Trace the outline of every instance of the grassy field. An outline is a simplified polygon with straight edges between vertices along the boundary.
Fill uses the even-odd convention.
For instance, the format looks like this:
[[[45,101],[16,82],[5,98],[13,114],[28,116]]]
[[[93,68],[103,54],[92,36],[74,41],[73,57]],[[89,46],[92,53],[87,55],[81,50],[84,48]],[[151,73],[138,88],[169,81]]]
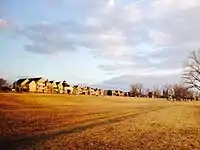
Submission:
[[[199,149],[200,145],[200,102],[170,102],[163,99],[150,99],[118,97],[106,97],[84,96],[56,95],[34,94],[0,94],[0,149],[71,149],[126,149],[168,149]]]

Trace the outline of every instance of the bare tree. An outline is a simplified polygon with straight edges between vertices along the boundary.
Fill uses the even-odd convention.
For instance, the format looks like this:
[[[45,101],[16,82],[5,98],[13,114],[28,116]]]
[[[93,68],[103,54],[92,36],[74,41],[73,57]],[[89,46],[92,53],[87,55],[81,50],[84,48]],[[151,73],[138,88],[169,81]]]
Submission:
[[[155,98],[160,98],[162,94],[162,90],[158,87],[160,86],[154,86],[153,89],[153,94]]]
[[[131,92],[130,90],[131,96],[136,97],[140,97],[140,96],[142,92],[143,85],[140,83],[135,83],[137,84],[132,84],[131,87]]]
[[[0,91],[5,91],[3,92],[10,91],[11,91],[11,84],[6,80],[2,78],[0,78]]]
[[[183,86],[185,85],[179,84],[177,84],[173,86],[173,87],[175,94],[175,98],[178,100],[182,100],[180,99],[184,100],[188,100],[187,99],[193,100],[194,98],[194,92],[187,87]]]
[[[183,74],[183,83],[189,88],[195,88],[199,90],[200,90],[200,52],[199,50],[197,51],[193,51],[190,56]]]
[[[0,79],[0,91],[1,91],[3,86],[5,85],[7,81],[5,79],[1,78]]]

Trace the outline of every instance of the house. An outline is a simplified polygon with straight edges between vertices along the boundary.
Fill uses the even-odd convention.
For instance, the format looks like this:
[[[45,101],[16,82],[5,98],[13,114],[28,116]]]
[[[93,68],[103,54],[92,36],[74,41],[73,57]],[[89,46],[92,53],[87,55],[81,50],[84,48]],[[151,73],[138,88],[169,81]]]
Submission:
[[[81,86],[80,94],[85,95],[92,95],[93,91],[93,88],[86,86],[82,87]]]
[[[95,88],[94,91],[94,95],[98,96],[98,88]]]
[[[90,88],[90,95],[96,95],[95,89],[94,88]]]
[[[22,79],[20,79],[13,83],[13,87],[15,90],[15,91],[19,92],[28,91],[28,89],[26,85],[26,84],[29,80],[26,78]]]
[[[87,95],[91,95],[91,92],[92,88],[90,87],[86,87],[87,91]]]
[[[100,96],[104,95],[104,90],[100,89],[97,89],[97,91],[96,95]]]
[[[104,96],[113,96],[113,91],[111,90],[104,90],[103,94],[104,92]]]
[[[87,87],[84,88],[85,95],[92,95],[93,90],[92,89],[92,88],[87,86]]]
[[[73,93],[74,95],[78,95],[83,94],[83,87],[78,86],[80,85],[76,85],[74,86],[73,87]]]
[[[57,82],[56,81],[57,89],[57,93],[63,93],[63,85],[61,81]]]
[[[128,97],[128,92],[124,92],[124,97]]]
[[[126,94],[122,91],[119,91],[119,96],[124,96]]]
[[[50,88],[50,92],[53,93],[58,93],[58,89],[57,86],[56,81],[49,81],[50,85],[51,83]]]
[[[106,96],[107,96],[108,92],[108,90],[104,90],[103,95]]]
[[[89,91],[89,88],[87,87],[81,87],[81,91],[80,94],[84,95],[88,95]]]
[[[74,85],[73,88],[73,93],[74,95],[78,95],[78,86],[80,85]]]
[[[46,79],[42,78],[43,77],[39,77],[37,78],[29,78],[27,84],[26,82],[26,87],[27,87],[29,92],[33,92],[44,93],[46,90],[46,84],[45,86]]]
[[[73,92],[73,87],[72,87],[65,81],[64,80],[62,84],[63,86],[63,93],[66,94],[72,94]]]
[[[33,80],[29,80],[26,84],[26,86],[28,90],[28,92],[37,92],[37,85],[35,81]]]
[[[120,96],[120,94],[118,90],[113,90],[113,96]]]
[[[45,93],[52,93],[52,85],[50,81],[48,80],[46,80],[45,83]]]

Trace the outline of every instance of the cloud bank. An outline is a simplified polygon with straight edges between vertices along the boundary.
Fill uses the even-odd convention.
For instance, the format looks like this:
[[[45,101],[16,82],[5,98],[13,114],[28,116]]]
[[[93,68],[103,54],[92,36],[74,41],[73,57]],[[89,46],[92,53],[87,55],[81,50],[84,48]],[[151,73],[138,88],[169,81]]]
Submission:
[[[200,12],[200,0],[194,0],[187,1],[177,0],[157,0],[147,1],[143,0],[139,1],[115,0],[85,0],[82,2],[75,0],[69,4],[76,10],[78,18],[70,19],[64,18],[61,20],[53,22],[47,20],[38,22],[34,24],[18,28],[17,33],[21,36],[26,37],[31,43],[24,46],[25,51],[42,54],[48,54],[64,52],[74,52],[82,50],[83,48],[91,52],[96,58],[106,59],[111,63],[99,64],[99,68],[109,74],[116,75],[110,81],[106,81],[102,84],[112,84],[116,83],[120,85],[123,83],[127,84],[130,82],[141,82],[148,85],[155,83],[175,82],[179,81],[183,65],[183,61],[187,58],[189,51],[200,48],[200,25],[200,19],[198,15]],[[56,3],[55,7],[63,7],[69,3],[61,0],[59,1],[47,1],[47,3]],[[8,23],[0,18],[0,28]],[[57,10],[52,5],[52,13]]]

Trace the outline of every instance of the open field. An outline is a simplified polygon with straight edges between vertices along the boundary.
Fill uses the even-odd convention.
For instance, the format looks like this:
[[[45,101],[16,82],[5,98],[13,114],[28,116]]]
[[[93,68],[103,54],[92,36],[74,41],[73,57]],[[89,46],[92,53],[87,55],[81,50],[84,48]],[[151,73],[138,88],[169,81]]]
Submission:
[[[106,97],[84,96],[54,95],[36,94],[0,94],[0,149],[75,149],[148,149],[199,149],[200,145],[200,102],[170,102],[163,99],[141,99],[121,97]]]

